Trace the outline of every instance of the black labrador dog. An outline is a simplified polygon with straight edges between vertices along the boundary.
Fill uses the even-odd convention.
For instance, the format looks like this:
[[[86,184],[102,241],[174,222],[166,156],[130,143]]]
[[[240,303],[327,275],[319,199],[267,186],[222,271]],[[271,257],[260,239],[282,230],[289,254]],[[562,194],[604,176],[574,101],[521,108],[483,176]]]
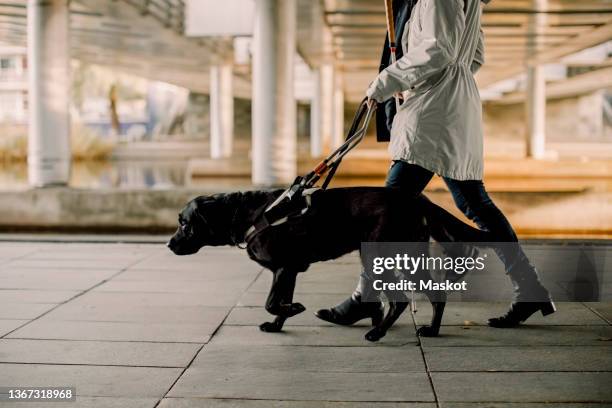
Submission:
[[[399,189],[379,187],[353,187],[318,190],[312,197],[312,204],[308,211],[281,224],[267,228],[250,239],[246,247],[249,257],[273,273],[273,281],[265,306],[267,311],[276,317],[274,321],[261,324],[260,329],[267,332],[277,332],[281,330],[286,319],[302,312],[306,309],[302,304],[293,302],[293,297],[297,274],[306,271],[312,263],[337,258],[360,248],[362,242],[427,242],[432,238],[439,242],[481,242],[487,240],[486,233],[469,226],[423,196],[408,196]],[[244,242],[247,231],[267,208],[283,191],[279,190],[243,192],[199,197],[189,202],[179,215],[179,227],[167,245],[177,255],[192,255],[205,246],[237,245]],[[382,338],[408,305],[407,301],[390,301],[387,315],[366,334],[366,340],[375,341]],[[422,336],[437,336],[446,302],[438,294],[426,293],[432,304],[433,317],[430,325],[419,328],[418,334]]]

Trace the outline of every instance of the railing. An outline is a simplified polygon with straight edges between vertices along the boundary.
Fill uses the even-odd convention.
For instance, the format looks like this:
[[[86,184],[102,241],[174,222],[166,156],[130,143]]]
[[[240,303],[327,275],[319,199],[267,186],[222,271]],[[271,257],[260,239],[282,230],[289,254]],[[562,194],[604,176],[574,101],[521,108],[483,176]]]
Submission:
[[[143,15],[149,15],[160,22],[165,26],[174,30],[180,34],[184,34],[185,0],[123,0],[140,10]]]

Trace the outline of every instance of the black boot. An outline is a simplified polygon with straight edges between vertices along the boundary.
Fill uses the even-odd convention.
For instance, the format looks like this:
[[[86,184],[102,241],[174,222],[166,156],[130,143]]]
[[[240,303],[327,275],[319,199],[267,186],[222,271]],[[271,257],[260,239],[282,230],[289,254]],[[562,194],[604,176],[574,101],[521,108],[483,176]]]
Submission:
[[[499,328],[506,328],[515,327],[529,318],[530,316],[539,311],[545,316],[555,313],[556,309],[548,291],[541,283],[536,269],[525,258],[525,261],[511,269],[508,273],[514,288],[514,299],[509,310],[505,315],[495,318],[491,318],[488,322],[489,326]]]
[[[361,297],[353,295],[346,300],[330,309],[320,309],[315,314],[319,319],[339,325],[351,325],[363,319],[368,318],[372,318],[372,325],[378,325],[382,320],[384,312],[384,307],[382,302],[361,302]]]
[[[551,301],[546,302],[520,302],[512,303],[508,312],[504,315],[496,318],[492,318],[488,320],[489,326],[499,328],[508,328],[515,327],[529,318],[530,316],[539,311],[545,316],[552,314],[556,311],[555,304]]]

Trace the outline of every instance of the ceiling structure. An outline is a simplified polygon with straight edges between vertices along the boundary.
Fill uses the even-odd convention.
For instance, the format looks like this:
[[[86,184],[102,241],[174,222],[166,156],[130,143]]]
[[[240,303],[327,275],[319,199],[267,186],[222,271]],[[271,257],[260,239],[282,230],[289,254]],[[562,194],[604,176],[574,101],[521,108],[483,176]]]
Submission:
[[[209,89],[208,66],[221,59],[231,58],[231,39],[186,38],[184,34],[184,0],[71,0],[70,27],[71,57],[86,63],[102,65],[128,73],[181,86],[199,92],[207,93]],[[0,0],[0,41],[12,45],[26,45],[27,17],[27,0]],[[250,92],[249,76],[236,72],[235,90],[238,96],[249,97]]]
[[[612,40],[612,0],[494,0],[483,8],[482,26],[485,33],[486,63],[477,76],[480,87],[484,89],[506,79],[519,75],[524,72],[527,63],[556,63],[563,57],[593,46]],[[346,91],[352,99],[359,99],[375,74],[386,29],[384,4],[382,0],[323,0],[325,9],[325,19],[333,35],[335,53],[348,78]]]
[[[164,81],[200,92],[209,92],[208,66],[226,57],[232,40],[227,38],[188,38],[183,35],[185,6],[184,0],[72,0],[70,21],[72,56],[84,62],[98,64],[156,80]],[[514,100],[520,99],[520,92],[507,84],[508,79],[520,77],[528,63],[556,63],[566,56],[612,40],[612,0],[494,0],[484,8],[482,21],[486,40],[486,63],[477,76],[482,91],[505,85],[503,94]],[[344,71],[344,86],[348,100],[360,100],[366,88],[376,74],[385,28],[384,0],[298,0],[298,52],[311,67],[331,60]],[[0,41],[14,45],[26,45],[26,0],[0,0]],[[595,74],[586,71],[583,78],[572,77],[573,87],[612,86],[609,56],[588,64],[608,71]],[[242,97],[250,97],[250,69],[243,65],[235,70],[235,93]],[[581,58],[565,65],[582,65]]]

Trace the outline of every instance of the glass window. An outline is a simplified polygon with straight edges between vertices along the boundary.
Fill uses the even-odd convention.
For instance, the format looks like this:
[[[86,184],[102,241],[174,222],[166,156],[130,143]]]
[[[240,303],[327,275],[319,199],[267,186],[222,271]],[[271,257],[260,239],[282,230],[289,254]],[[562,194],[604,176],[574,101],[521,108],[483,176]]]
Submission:
[[[4,57],[6,58],[0,58],[0,69],[5,70],[11,70],[15,69],[16,66],[15,61],[16,63],[15,58],[10,58]]]

